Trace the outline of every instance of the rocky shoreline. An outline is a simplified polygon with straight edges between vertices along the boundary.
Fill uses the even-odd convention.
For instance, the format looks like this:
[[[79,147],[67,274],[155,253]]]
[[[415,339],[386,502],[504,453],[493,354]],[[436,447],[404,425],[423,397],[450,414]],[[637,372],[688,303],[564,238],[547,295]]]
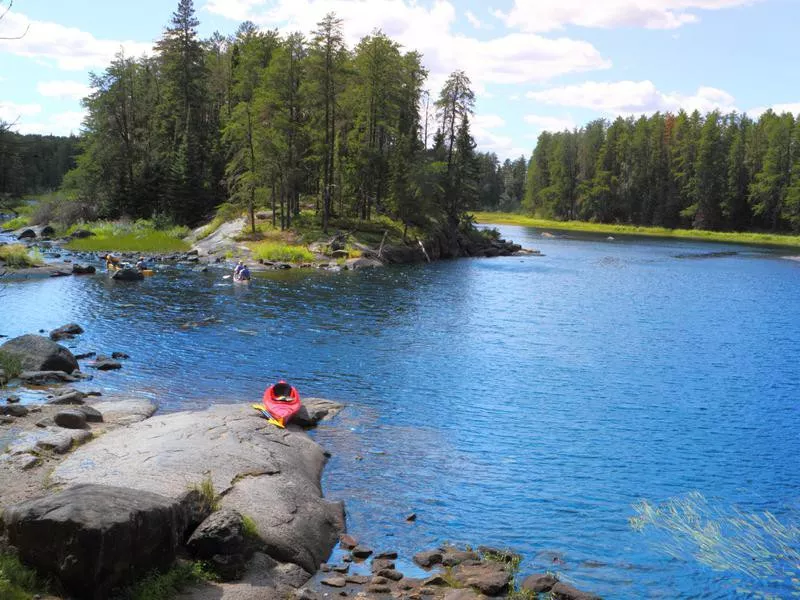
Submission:
[[[348,258],[344,250],[346,234],[335,234],[328,241],[311,243],[308,248],[315,254],[315,261],[297,264],[248,259],[250,249],[234,240],[244,225],[244,219],[222,224],[218,230],[206,238],[197,240],[201,227],[186,239],[193,245],[189,251],[168,253],[132,252],[114,254],[133,263],[142,253],[151,262],[160,265],[184,265],[202,271],[215,266],[233,268],[227,255],[236,254],[247,259],[252,272],[298,268],[309,268],[333,271],[365,269],[395,264],[413,264],[460,257],[483,257],[541,255],[540,251],[527,249],[507,240],[486,238],[482,236],[468,236],[460,232],[448,234],[440,232],[428,240],[400,245],[383,244],[377,248],[357,243],[353,247],[362,254],[357,258]],[[97,268],[90,263],[99,261],[105,252],[92,253],[72,252],[61,249],[61,245],[76,237],[80,238],[92,235],[89,231],[77,231],[70,238],[54,239],[55,231],[50,226],[35,226],[14,230],[0,230],[32,248],[39,249],[51,261],[43,265],[24,268],[7,267],[0,259],[0,277],[32,278],[95,274]]]
[[[108,599],[155,569],[162,570],[182,561],[203,561],[220,579],[194,585],[180,595],[191,600],[321,599],[330,597],[471,600],[546,592],[554,599],[595,599],[545,573],[532,575],[515,586],[513,579],[520,559],[508,551],[488,548],[473,550],[444,547],[418,553],[412,560],[431,574],[422,578],[407,576],[396,568],[397,553],[390,550],[376,552],[347,534],[344,504],[324,499],[320,481],[328,454],[305,431],[342,410],[343,405],[319,398],[304,398],[304,409],[285,430],[272,426],[246,404],[216,404],[209,409],[158,415],[156,404],[141,398],[104,398],[101,392],[84,393],[63,385],[83,377],[75,355],[55,341],[83,332],[75,323],[51,331],[49,338],[29,334],[5,342],[0,351],[18,357],[23,382],[54,386],[45,404],[21,404],[15,396],[0,395],[0,510],[0,552],[12,552],[44,576],[56,581],[66,595],[47,598]],[[337,563],[325,562],[336,555]]]

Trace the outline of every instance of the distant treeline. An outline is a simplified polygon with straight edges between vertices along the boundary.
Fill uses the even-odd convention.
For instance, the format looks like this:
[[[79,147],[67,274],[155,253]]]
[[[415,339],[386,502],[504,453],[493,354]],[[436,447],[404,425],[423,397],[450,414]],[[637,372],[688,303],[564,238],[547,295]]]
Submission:
[[[64,174],[75,166],[75,159],[78,152],[78,138],[73,136],[69,137],[34,135],[36,134],[22,135],[9,130],[0,123],[0,198],[18,198],[26,194],[36,194],[56,190],[61,185]]]
[[[800,121],[788,113],[779,115],[769,111],[754,120],[744,115],[710,112],[703,117],[696,111],[690,114],[682,111],[676,115],[659,113],[648,117],[593,121],[578,130],[541,134],[530,161],[523,207],[526,212],[549,218],[669,227],[692,227],[701,229],[800,231]]]

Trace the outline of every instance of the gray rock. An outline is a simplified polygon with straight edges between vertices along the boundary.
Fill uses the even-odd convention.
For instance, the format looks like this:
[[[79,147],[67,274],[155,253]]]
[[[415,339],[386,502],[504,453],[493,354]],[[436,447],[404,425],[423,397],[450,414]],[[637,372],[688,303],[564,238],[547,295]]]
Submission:
[[[485,600],[485,596],[471,589],[453,589],[451,590],[447,590],[444,596],[443,600]]]
[[[28,239],[32,239],[36,238],[37,234],[33,229],[29,228],[23,228],[17,235],[17,240]]]
[[[347,581],[345,577],[340,575],[333,575],[335,576],[328,577],[321,580],[321,584],[332,587],[341,588],[345,587],[347,585]]]
[[[103,422],[103,415],[98,410],[93,407],[87,406],[80,406],[77,410],[81,412],[85,415],[86,422],[91,423],[96,423]]]
[[[86,415],[79,410],[65,410],[57,413],[54,417],[54,421],[58,426],[70,429],[82,429],[86,427]]]
[[[97,360],[88,365],[91,367],[100,370],[117,370],[122,368],[122,364],[117,361],[109,359],[104,360]]]
[[[533,574],[525,578],[522,584],[522,589],[535,593],[544,593],[549,592],[556,583],[558,583],[558,579],[554,575],[547,573],[543,573],[541,574]]]
[[[558,582],[553,585],[550,591],[551,598],[554,600],[600,600],[599,596],[589,593],[581,591],[563,582]]]
[[[416,553],[413,557],[413,561],[420,566],[424,568],[429,568],[442,562],[443,556],[442,552],[437,550],[432,551],[424,551]]]
[[[24,371],[17,377],[24,383],[34,385],[43,385],[51,383],[59,383],[63,382],[72,383],[79,381],[78,377],[67,373],[63,371]]]
[[[111,358],[116,360],[119,359],[127,359],[131,357],[126,353],[117,351],[118,352],[112,352]]]
[[[351,535],[346,533],[342,533],[339,537],[339,543],[342,549],[350,550],[354,548],[358,545],[358,541]]]
[[[480,558],[477,553],[470,551],[464,551],[452,549],[448,549],[443,552],[441,563],[445,566],[453,566],[458,565],[466,561],[478,561]]]
[[[187,508],[175,500],[144,491],[96,485],[78,485],[57,493],[9,507],[3,514],[9,541],[18,549],[22,559],[39,570],[56,577],[68,592],[81,598],[100,600],[108,598],[112,589],[128,583],[154,569],[162,569],[172,565],[188,524]],[[42,543],[43,536],[48,542]]]
[[[476,564],[461,563],[452,572],[453,578],[464,586],[474,588],[488,596],[497,596],[507,592],[511,579],[511,575],[501,563],[487,561]]]
[[[51,451],[57,454],[65,454],[70,451],[73,447],[81,444],[89,440],[92,436],[89,431],[81,429],[66,430],[62,429],[51,429],[47,426],[43,436],[35,442],[34,448],[37,450]]]
[[[359,545],[351,550],[351,555],[356,558],[360,558],[364,559],[369,557],[373,552],[370,548],[365,546]]]
[[[364,585],[370,581],[370,577],[364,575],[348,574],[346,577],[347,584],[348,583],[359,585]]]
[[[104,422],[122,425],[127,425],[145,420],[152,416],[157,411],[157,407],[152,401],[141,399],[123,399],[100,402],[91,405],[103,415]]]
[[[292,419],[292,424],[304,427],[312,427],[317,425],[320,421],[334,417],[337,414],[344,408],[343,404],[325,399],[324,398],[303,398],[301,407],[297,413]]]
[[[72,239],[73,238],[81,239],[90,237],[96,235],[95,233],[89,230],[77,230],[71,234]]]
[[[398,581],[405,576],[400,572],[395,569],[383,569],[379,571],[378,570],[377,575],[381,576],[393,581]]]
[[[15,395],[11,395],[6,398],[6,402],[10,404],[18,403],[22,400],[19,396]]]
[[[144,274],[137,269],[129,268],[125,268],[117,271],[112,275],[112,279],[119,281],[139,281],[144,279]]]
[[[380,260],[374,258],[360,257],[347,260],[345,264],[346,264],[347,268],[352,270],[356,270],[368,268],[375,268],[384,266]]]
[[[54,471],[51,477],[52,484],[99,483],[149,491],[175,499],[183,497],[187,489],[210,478],[222,508],[232,509],[253,519],[261,549],[277,561],[294,563],[310,574],[328,557],[344,526],[343,505],[338,502],[329,502],[322,498],[320,479],[325,460],[324,450],[304,433],[278,429],[264,421],[248,405],[216,405],[206,411],[176,413],[154,417],[126,428],[109,432],[71,454]],[[98,403],[97,407],[108,421],[108,416]]]
[[[374,554],[374,560],[381,560],[383,559],[394,560],[398,558],[398,553],[395,551],[385,551]]]
[[[88,353],[84,353],[75,355],[76,360],[82,360],[87,358],[91,358],[97,355],[96,354],[95,352],[86,352]]]
[[[77,390],[71,389],[62,390],[58,395],[48,400],[46,404],[55,405],[82,405],[84,402],[85,394]]]
[[[15,417],[23,417],[28,416],[29,410],[26,406],[18,404],[9,404],[5,405],[0,405],[0,415],[7,415]]]
[[[239,554],[243,555],[247,553],[247,542],[245,535],[242,515],[237,511],[224,509],[213,513],[202,522],[192,534],[185,545],[193,557],[202,560],[209,560],[216,555],[232,555]]]
[[[79,368],[77,361],[68,349],[42,336],[29,334],[11,339],[0,346],[0,351],[16,355],[21,361],[22,371],[62,371],[66,373],[71,373]]]
[[[75,323],[70,323],[52,330],[49,334],[50,340],[57,341],[63,339],[69,339],[84,332],[83,328],[79,325]]]
[[[5,425],[10,424],[14,422],[14,417],[4,415],[0,415],[0,424]]]

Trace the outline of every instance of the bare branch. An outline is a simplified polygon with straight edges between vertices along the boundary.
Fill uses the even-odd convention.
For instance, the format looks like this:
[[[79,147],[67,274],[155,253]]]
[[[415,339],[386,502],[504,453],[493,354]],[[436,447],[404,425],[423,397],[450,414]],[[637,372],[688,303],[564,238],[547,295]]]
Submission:
[[[0,36],[0,40],[15,40],[23,38],[28,32],[30,28],[30,24],[28,24],[25,30],[21,35],[9,37]],[[0,15],[0,22],[6,16],[13,6],[15,0],[9,0],[9,3],[5,10]]]

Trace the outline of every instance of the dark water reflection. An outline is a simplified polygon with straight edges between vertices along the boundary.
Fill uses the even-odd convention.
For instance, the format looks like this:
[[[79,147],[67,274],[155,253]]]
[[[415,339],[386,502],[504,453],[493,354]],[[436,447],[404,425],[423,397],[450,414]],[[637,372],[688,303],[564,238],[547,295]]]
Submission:
[[[323,482],[328,496],[346,499],[350,530],[379,548],[395,548],[407,554],[442,541],[509,546],[524,552],[526,569],[554,569],[567,579],[610,598],[727,598],[739,588],[790,595],[791,583],[740,580],[694,563],[667,558],[628,525],[632,504],[643,497],[657,501],[698,490],[714,501],[748,510],[771,510],[785,520],[796,519],[800,481],[797,458],[800,447],[800,319],[800,265],[769,252],[718,244],[648,240],[541,239],[530,229],[504,228],[508,237],[542,249],[547,256],[459,261],[352,274],[282,272],[255,280],[250,287],[234,287],[217,273],[199,274],[171,269],[139,284],[119,285],[102,277],[57,279],[0,286],[0,334],[15,335],[76,320],[87,332],[71,344],[76,351],[127,351],[132,357],[121,372],[100,374],[88,385],[156,398],[164,411],[201,407],[215,402],[254,401],[273,378],[286,377],[305,395],[321,395],[348,403],[346,412],[314,434],[333,454]],[[219,321],[203,326],[181,326],[210,317]],[[419,515],[414,524],[404,522],[409,511]],[[706,260],[686,260],[713,252]]]

